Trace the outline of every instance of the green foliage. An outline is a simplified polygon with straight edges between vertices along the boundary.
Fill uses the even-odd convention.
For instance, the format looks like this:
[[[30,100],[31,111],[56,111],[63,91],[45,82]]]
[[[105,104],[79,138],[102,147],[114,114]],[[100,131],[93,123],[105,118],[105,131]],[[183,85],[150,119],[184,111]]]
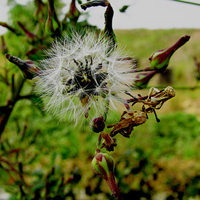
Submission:
[[[198,121],[196,116],[192,115],[186,115],[182,113],[174,113],[163,117],[162,120],[162,124],[157,124],[154,126],[154,130],[156,134],[156,137],[158,141],[155,145],[160,151],[165,149],[168,144],[168,146],[170,150],[171,151],[166,154],[170,153],[172,157],[174,153],[181,156],[188,158],[190,158],[198,156],[198,148],[197,148],[200,143],[200,139],[199,135],[200,131],[200,122]],[[162,138],[165,143],[165,146],[163,142],[159,142]]]
[[[123,7],[118,10],[121,12],[125,12],[129,6],[130,5],[124,5]]]

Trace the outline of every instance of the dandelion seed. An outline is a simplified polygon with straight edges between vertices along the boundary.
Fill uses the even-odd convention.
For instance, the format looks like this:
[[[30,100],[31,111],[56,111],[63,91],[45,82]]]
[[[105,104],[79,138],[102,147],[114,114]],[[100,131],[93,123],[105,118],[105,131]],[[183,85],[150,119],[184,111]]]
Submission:
[[[40,78],[36,83],[37,92],[39,92],[44,99],[46,106],[46,110],[54,114],[64,118],[67,116],[72,119],[72,118],[76,121],[84,115],[87,119],[91,112],[92,117],[99,116],[103,116],[108,100],[112,104],[113,99],[116,99],[117,94],[129,89],[129,87],[133,82],[133,77],[128,73],[133,66],[128,63],[126,59],[122,59],[122,55],[120,51],[113,48],[111,53],[107,51],[106,41],[103,39],[98,39],[95,34],[88,32],[82,36],[77,33],[73,33],[71,38],[67,37],[62,41],[55,41],[50,50],[46,52],[48,58],[41,60],[39,64],[41,69]]]

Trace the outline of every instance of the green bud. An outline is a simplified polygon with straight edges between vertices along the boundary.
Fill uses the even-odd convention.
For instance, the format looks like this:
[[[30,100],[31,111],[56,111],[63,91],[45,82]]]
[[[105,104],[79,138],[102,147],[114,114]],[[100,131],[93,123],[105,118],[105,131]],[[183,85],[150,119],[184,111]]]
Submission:
[[[149,57],[150,65],[150,70],[164,71],[169,64],[170,59],[174,52],[179,48],[185,44],[190,38],[190,36],[186,36],[180,38],[175,44],[168,48],[161,50],[157,51],[151,55],[150,59]]]
[[[96,154],[92,161],[92,167],[95,173],[101,176],[105,180],[109,187],[113,195],[116,199],[121,199],[120,197],[121,195],[119,189],[116,184],[115,179],[113,174],[115,165],[114,162],[113,158],[110,156],[108,154],[99,152],[99,153]]]
[[[92,162],[92,167],[95,173],[101,176],[103,179],[108,180],[109,178],[109,177],[113,176],[114,168],[115,165],[114,162],[113,158],[106,153],[97,153],[93,159]]]

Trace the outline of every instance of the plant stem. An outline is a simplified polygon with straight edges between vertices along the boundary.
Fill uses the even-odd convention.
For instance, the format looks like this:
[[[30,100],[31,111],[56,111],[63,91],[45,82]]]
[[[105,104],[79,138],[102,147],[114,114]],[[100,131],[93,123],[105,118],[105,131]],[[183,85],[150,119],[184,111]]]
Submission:
[[[180,0],[174,0],[172,1],[177,1],[178,2],[191,4],[195,5],[200,6],[200,4],[198,3],[186,1]]]
[[[176,90],[191,90],[200,89],[200,86],[188,86],[178,87],[174,86],[172,87]],[[166,88],[166,86],[156,86],[157,89],[162,89]],[[145,89],[149,89],[152,87],[145,87],[147,88],[143,88]]]
[[[118,200],[122,200],[121,194],[119,189],[116,183],[113,175],[111,175],[106,181],[114,197]]]
[[[7,107],[6,110],[3,114],[0,119],[0,137],[3,132],[10,116],[15,105],[18,100],[19,96],[20,93],[24,83],[25,79],[21,76],[19,76],[16,84],[15,85],[15,89],[16,90],[12,91],[12,97],[9,101],[8,99],[8,103],[6,107]]]

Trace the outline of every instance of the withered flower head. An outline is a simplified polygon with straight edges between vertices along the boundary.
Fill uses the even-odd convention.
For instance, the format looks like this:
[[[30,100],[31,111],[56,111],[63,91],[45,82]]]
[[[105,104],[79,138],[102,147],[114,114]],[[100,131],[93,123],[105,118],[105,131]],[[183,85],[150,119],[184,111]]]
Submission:
[[[147,116],[145,112],[141,111],[135,111],[135,112],[128,110],[129,111],[124,111],[118,123],[111,125],[108,126],[108,128],[114,127],[110,134],[110,136],[114,136],[118,133],[122,134],[124,137],[128,137],[129,138],[132,131],[133,131],[133,127],[140,125],[146,122]]]
[[[101,148],[105,148],[104,147],[108,150],[106,151],[114,151],[114,147],[118,146],[117,145],[117,143],[116,138],[111,137],[108,133],[102,133],[102,136],[104,139],[102,143],[102,144]]]
[[[118,133],[122,134],[124,137],[128,137],[129,138],[131,133],[133,130],[134,124],[133,117],[134,113],[131,111],[124,111],[118,123],[112,125],[106,126],[109,128],[114,127],[110,134],[110,136],[114,136]]]
[[[141,125],[142,124],[146,122],[147,118],[146,114],[144,113],[146,112],[140,111],[135,111],[133,115],[134,125],[135,126]]]

